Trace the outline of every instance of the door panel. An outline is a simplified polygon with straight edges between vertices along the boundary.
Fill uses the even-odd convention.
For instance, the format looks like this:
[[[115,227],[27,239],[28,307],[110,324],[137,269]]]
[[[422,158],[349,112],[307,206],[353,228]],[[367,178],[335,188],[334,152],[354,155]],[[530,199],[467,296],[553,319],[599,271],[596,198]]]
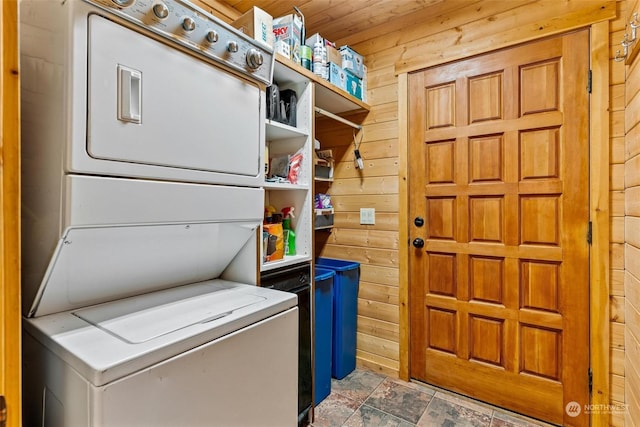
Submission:
[[[588,425],[588,415],[568,416],[564,408],[571,402],[588,405],[588,294],[589,290],[587,229],[588,225],[588,30],[573,33],[425,70],[409,76],[410,174],[410,215],[426,219],[424,227],[411,226],[410,237],[425,239],[424,248],[414,248],[410,255],[411,376],[528,415],[564,425]]]

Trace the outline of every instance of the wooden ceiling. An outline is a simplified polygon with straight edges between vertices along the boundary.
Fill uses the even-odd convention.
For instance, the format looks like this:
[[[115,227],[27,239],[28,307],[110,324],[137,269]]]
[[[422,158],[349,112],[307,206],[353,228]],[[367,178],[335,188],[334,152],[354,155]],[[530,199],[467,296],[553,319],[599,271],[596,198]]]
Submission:
[[[361,33],[370,33],[371,28],[379,28],[378,34],[384,34],[384,24],[394,21],[404,17],[409,17],[418,12],[424,13],[426,9],[433,8],[434,14],[439,14],[446,0],[218,0],[219,3],[243,13],[253,6],[259,7],[274,17],[278,17],[295,12],[293,7],[297,6],[304,16],[307,36],[317,32],[327,39],[342,44],[351,44],[355,35]],[[448,0],[449,4],[474,3],[474,1]]]

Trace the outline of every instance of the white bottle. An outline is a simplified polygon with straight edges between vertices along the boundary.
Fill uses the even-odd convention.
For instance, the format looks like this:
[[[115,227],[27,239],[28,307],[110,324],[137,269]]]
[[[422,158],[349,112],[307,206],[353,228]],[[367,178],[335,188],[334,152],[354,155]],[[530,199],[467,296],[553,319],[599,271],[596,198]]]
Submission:
[[[320,77],[324,78],[324,68],[322,58],[323,60],[323,44],[321,41],[317,41],[314,45],[313,52],[313,70],[314,74]]]
[[[323,43],[321,47],[322,53],[322,67],[323,73],[322,71],[322,76],[325,80],[329,80],[329,74],[328,55],[327,50],[325,45]]]

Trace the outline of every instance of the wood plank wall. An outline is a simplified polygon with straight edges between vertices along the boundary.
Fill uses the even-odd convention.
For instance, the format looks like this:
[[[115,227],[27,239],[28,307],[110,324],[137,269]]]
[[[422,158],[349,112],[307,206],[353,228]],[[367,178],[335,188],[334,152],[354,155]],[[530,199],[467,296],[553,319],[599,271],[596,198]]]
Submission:
[[[336,228],[326,243],[320,242],[318,248],[322,255],[357,260],[363,264],[364,293],[360,294],[359,309],[358,362],[386,373],[395,374],[400,358],[397,336],[397,311],[399,269],[407,267],[397,265],[397,231],[387,227],[396,222],[400,209],[398,205],[398,117],[398,81],[396,73],[415,61],[405,53],[409,50],[415,52],[426,66],[442,62],[444,57],[453,59],[488,50],[487,37],[497,40],[506,40],[504,35],[510,35],[509,43],[533,39],[563,28],[568,29],[596,21],[616,4],[609,2],[584,2],[578,5],[568,1],[556,1],[551,9],[537,1],[511,1],[504,2],[443,2],[435,15],[419,13],[390,25],[382,32],[380,28],[356,35],[347,40],[338,40],[338,44],[348,43],[365,56],[365,63],[368,67],[368,101],[372,108],[365,121],[363,140],[360,150],[365,160],[365,169],[359,172],[354,168],[352,150],[346,149],[338,152],[339,163],[336,172],[336,181],[328,191],[336,197]],[[323,146],[339,147],[350,140],[349,131],[324,131],[319,125],[317,135]],[[357,221],[359,207],[376,207],[378,225],[362,227]],[[370,247],[370,237],[374,230],[385,247]]]
[[[625,138],[624,149],[619,156],[624,163],[624,176],[623,181],[625,197],[624,208],[624,223],[620,226],[624,231],[624,251],[623,296],[618,303],[625,305],[619,309],[624,312],[624,360],[622,368],[625,381],[623,383],[627,410],[625,414],[625,426],[640,425],[640,58],[637,54],[640,50],[640,46],[633,46],[634,59],[627,61],[624,97],[624,128]],[[627,0],[627,10],[620,14],[625,17],[624,23],[628,23],[632,14],[640,11],[640,0]]]
[[[610,394],[611,402],[615,404],[625,404],[625,301],[624,278],[625,259],[624,194],[625,133],[624,115],[625,107],[625,63],[613,60],[617,50],[621,49],[620,42],[624,36],[627,5],[627,1],[617,3],[618,12],[615,20],[610,21],[611,70],[610,79],[610,139],[611,143],[610,164],[611,237],[610,254],[610,323],[611,327],[610,344]],[[611,414],[611,426],[625,426],[624,413],[617,411]]]

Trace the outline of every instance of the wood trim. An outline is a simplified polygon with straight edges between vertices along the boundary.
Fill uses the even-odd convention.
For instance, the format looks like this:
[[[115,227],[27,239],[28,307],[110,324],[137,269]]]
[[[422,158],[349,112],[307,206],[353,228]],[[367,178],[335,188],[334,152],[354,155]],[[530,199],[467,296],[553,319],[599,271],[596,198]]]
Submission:
[[[398,78],[398,120],[399,172],[399,262],[400,272],[399,295],[399,332],[399,378],[409,382],[409,354],[410,322],[409,299],[409,284],[408,280],[409,272],[409,242],[408,227],[409,217],[408,160],[408,74],[403,72]]]
[[[0,2],[0,39],[2,50],[0,63],[0,207],[0,298],[0,394],[5,394],[7,405],[8,427],[16,427],[21,425],[21,358],[20,273],[20,180],[19,161],[20,122],[18,28],[18,2],[14,0]]]
[[[590,255],[590,311],[591,367],[593,375],[592,405],[606,405],[610,403],[610,350],[610,334],[609,323],[610,317],[609,248],[610,230],[609,207],[609,84],[609,22],[605,21],[591,25],[591,36],[592,91],[590,105],[590,215],[592,223],[592,245]],[[604,411],[592,413],[592,426],[609,426],[609,415]]]
[[[443,50],[437,49],[423,49],[426,40],[416,40],[404,46],[403,53],[399,61],[395,62],[395,71],[397,75],[430,67],[515,45],[549,36],[557,35],[588,26],[595,22],[605,22],[616,17],[616,1],[609,1],[585,0],[578,2],[563,0],[553,3],[552,12],[546,19],[542,19],[520,25],[506,31],[477,39],[472,37],[466,42],[456,42]],[[439,34],[440,39],[458,40],[461,34],[473,33],[473,29],[487,24],[479,21],[462,25]],[[503,12],[489,18],[490,21],[502,21],[513,19],[513,13],[522,14],[521,10],[513,10]]]

